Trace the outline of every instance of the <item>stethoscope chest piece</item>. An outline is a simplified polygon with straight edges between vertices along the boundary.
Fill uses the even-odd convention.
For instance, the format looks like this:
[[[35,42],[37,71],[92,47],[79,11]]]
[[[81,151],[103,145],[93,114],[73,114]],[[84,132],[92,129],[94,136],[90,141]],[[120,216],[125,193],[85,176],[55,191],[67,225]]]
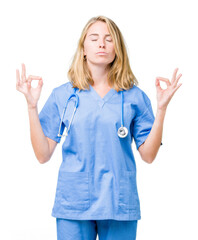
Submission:
[[[117,134],[118,134],[119,137],[123,138],[127,136],[128,135],[128,131],[126,127],[121,126],[118,130]]]

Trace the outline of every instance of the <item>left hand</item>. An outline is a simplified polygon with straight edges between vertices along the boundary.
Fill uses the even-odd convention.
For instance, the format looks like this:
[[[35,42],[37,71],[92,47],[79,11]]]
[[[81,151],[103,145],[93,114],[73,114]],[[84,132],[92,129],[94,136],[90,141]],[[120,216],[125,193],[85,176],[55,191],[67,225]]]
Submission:
[[[178,69],[177,67],[174,71],[171,82],[170,83],[169,79],[161,77],[156,77],[156,83],[155,83],[157,91],[157,108],[160,110],[166,110],[167,106],[174,94],[177,90],[182,84],[183,83],[178,84],[178,82],[182,74],[180,74],[176,77]],[[160,85],[160,81],[163,81],[167,84],[167,88],[166,89],[162,89]]]

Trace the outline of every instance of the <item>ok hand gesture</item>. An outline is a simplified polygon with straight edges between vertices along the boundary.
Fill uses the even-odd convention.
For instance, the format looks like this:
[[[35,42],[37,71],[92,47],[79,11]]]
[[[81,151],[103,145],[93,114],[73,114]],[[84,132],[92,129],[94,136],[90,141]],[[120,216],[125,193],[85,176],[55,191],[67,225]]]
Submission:
[[[43,82],[42,77],[30,75],[26,79],[26,73],[25,64],[22,64],[22,69],[21,80],[20,78],[19,71],[17,68],[16,73],[16,89],[24,94],[27,101],[28,107],[29,108],[33,108],[37,107],[37,103],[40,97],[41,92],[43,84]],[[32,80],[39,80],[38,84],[36,88],[33,88],[31,85]]]
[[[177,90],[182,84],[183,83],[178,84],[178,82],[182,74],[180,74],[176,77],[178,69],[177,67],[174,71],[171,81],[171,83],[168,78],[158,77],[156,79],[156,83],[155,83],[157,91],[157,108],[160,110],[166,110],[167,106],[174,94]],[[160,85],[160,81],[163,81],[167,84],[167,88],[166,89],[162,89]]]

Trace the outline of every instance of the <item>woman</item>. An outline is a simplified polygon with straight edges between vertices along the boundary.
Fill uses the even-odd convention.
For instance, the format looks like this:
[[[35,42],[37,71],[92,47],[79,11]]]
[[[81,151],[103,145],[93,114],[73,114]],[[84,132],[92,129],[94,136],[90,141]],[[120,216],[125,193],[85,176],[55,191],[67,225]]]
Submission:
[[[69,82],[54,88],[43,108],[38,115],[37,106],[44,80],[40,77],[31,75],[26,79],[25,65],[22,64],[21,80],[17,69],[17,90],[23,93],[27,99],[32,144],[36,157],[40,163],[45,163],[51,158],[56,146],[61,140],[61,135],[67,135],[62,147],[63,160],[59,170],[55,201],[51,215],[56,218],[58,240],[69,239],[75,240],[86,239],[95,240],[98,233],[100,240],[136,239],[137,221],[141,219],[139,199],[136,182],[136,166],[134,157],[132,152],[131,143],[134,139],[137,148],[143,160],[148,163],[152,163],[155,158],[161,144],[163,124],[167,106],[175,92],[182,85],[178,83],[181,74],[177,75],[178,68],[174,71],[171,82],[166,78],[156,77],[157,99],[157,110],[156,117],[154,117],[150,100],[146,94],[137,86],[137,81],[130,67],[126,49],[122,35],[116,24],[112,20],[100,15],[89,20],[82,32],[74,58],[68,73]],[[31,80],[40,80],[36,89],[31,87]],[[163,90],[160,86],[160,81],[164,81],[167,85],[167,89]]]

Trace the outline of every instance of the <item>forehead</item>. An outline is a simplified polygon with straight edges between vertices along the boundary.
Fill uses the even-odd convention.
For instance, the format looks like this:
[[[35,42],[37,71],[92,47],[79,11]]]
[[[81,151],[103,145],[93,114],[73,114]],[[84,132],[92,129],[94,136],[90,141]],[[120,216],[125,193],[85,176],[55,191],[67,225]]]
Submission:
[[[107,24],[104,22],[99,21],[94,23],[89,27],[89,28],[87,32],[87,36],[92,35],[97,35],[101,34],[108,35],[110,36],[109,29],[108,31]]]

